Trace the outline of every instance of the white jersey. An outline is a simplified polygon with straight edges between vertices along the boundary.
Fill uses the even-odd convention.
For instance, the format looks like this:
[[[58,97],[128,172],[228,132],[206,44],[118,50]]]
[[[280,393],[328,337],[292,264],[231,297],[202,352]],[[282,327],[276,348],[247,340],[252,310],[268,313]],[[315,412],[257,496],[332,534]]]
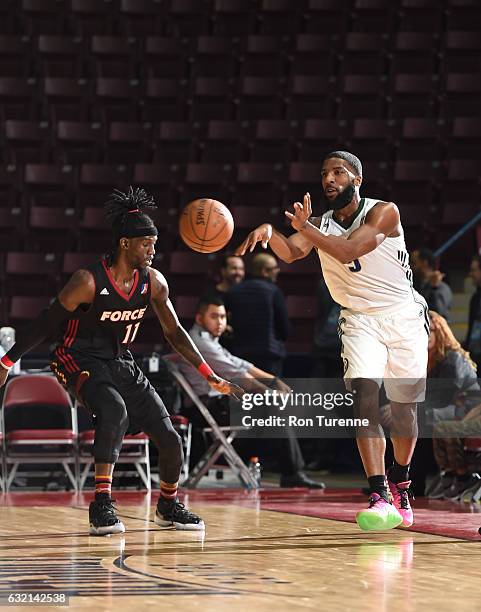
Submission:
[[[412,286],[412,272],[409,265],[409,256],[406,249],[403,230],[399,237],[388,237],[374,250],[345,265],[320,249],[317,249],[325,281],[334,300],[342,306],[356,312],[368,314],[393,311],[414,300],[416,294]],[[328,211],[321,217],[320,230],[324,235],[342,236],[347,237],[364,223],[367,214],[379,200],[368,198],[362,198],[355,218],[347,229],[338,224],[333,217],[333,211]]]

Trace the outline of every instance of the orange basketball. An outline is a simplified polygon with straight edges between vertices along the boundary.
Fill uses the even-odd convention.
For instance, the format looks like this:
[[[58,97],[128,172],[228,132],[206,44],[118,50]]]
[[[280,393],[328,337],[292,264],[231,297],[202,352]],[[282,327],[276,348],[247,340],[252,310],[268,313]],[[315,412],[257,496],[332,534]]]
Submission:
[[[202,253],[211,253],[220,250],[228,243],[232,236],[234,228],[234,223],[232,215],[228,208],[220,202],[209,198],[201,198],[187,204],[182,213],[179,222],[179,232],[185,244],[193,250]]]

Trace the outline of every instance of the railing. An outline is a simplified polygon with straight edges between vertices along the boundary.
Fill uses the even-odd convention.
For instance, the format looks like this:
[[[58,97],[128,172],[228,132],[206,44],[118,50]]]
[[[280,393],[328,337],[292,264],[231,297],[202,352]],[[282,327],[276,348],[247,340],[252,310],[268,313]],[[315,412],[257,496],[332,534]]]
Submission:
[[[467,231],[479,221],[481,220],[481,210],[468,221],[457,231],[442,245],[438,249],[434,251],[434,256],[439,257],[443,253]],[[478,239],[478,251],[480,250],[481,246]],[[477,237],[479,237],[479,233],[477,233]]]

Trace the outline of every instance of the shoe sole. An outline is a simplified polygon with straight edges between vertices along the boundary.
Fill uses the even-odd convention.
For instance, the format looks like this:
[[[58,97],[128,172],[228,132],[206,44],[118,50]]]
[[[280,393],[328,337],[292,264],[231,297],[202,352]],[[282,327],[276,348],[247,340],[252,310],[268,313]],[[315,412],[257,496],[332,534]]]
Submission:
[[[95,527],[94,525],[90,524],[89,535],[102,536],[106,535],[124,533],[125,529],[124,523],[120,522],[110,526]]]
[[[154,519],[155,524],[165,529],[174,527],[176,530],[197,531],[201,531],[205,530],[205,525],[204,520],[197,524],[193,523],[185,524],[171,521],[167,521],[160,518],[156,515]]]
[[[356,516],[356,521],[361,530],[366,531],[377,531],[390,530],[400,526],[404,520],[400,515],[396,517],[392,515],[386,519],[384,517],[364,511],[360,511]]]

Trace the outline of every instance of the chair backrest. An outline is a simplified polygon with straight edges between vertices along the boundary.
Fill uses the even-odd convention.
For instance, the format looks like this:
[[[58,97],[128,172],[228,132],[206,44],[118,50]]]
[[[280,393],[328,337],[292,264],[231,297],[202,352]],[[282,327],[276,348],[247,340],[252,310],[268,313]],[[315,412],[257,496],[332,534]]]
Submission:
[[[40,375],[22,375],[11,379],[6,386],[2,406],[2,430],[5,431],[4,425],[5,421],[5,412],[8,412],[9,420],[12,418],[12,414],[16,409],[35,408],[36,406],[45,408],[47,406],[55,408],[57,413],[60,413],[69,419],[71,429],[76,430],[76,420],[73,403],[71,402],[68,394],[65,390],[58,382],[54,376],[38,374]],[[42,411],[41,422],[44,422],[44,415]],[[35,419],[35,426],[39,423],[38,419]],[[34,414],[30,411],[30,415]]]

